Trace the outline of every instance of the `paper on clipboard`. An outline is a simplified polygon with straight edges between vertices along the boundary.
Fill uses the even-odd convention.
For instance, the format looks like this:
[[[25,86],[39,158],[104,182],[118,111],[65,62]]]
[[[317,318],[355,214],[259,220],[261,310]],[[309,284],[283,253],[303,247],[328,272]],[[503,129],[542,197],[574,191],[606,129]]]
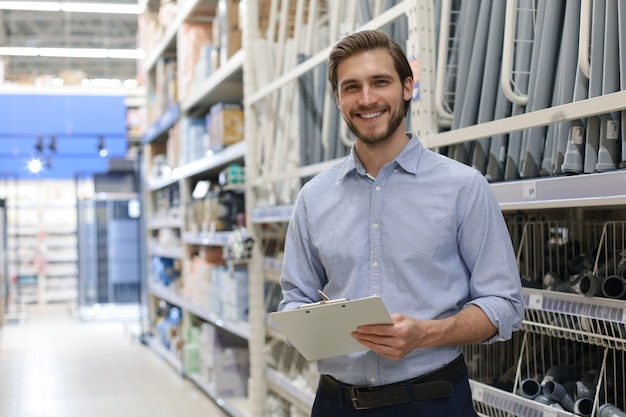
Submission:
[[[271,313],[269,315],[279,329],[302,355],[309,361],[327,358],[367,350],[365,346],[356,341],[350,334],[360,325],[377,324],[392,324],[392,319],[379,295],[348,301],[334,301],[302,307],[298,309]]]

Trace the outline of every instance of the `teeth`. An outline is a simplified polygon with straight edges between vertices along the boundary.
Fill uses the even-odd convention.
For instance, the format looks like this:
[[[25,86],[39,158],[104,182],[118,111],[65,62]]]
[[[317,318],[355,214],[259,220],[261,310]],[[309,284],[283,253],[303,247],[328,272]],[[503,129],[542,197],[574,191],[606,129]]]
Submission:
[[[379,116],[382,115],[383,112],[377,112],[375,113],[371,113],[361,114],[361,117],[365,119],[371,119]]]

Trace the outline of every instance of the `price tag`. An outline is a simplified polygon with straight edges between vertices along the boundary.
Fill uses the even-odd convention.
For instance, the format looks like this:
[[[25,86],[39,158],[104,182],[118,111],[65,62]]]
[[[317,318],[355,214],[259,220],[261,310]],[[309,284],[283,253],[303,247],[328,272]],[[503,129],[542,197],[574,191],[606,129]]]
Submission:
[[[619,125],[617,121],[612,120],[608,120],[607,122],[606,137],[607,139],[612,140],[617,140],[619,137]]]
[[[543,411],[543,417],[557,417],[558,415],[557,409],[552,407],[545,407]]]
[[[526,307],[537,310],[541,310],[542,309],[543,301],[543,295],[541,294],[530,294],[529,297],[528,306]]]
[[[536,200],[537,196],[535,195],[537,194],[536,189],[536,181],[527,181],[529,182],[524,182],[522,189],[522,199],[525,201],[529,201]]]
[[[584,128],[581,126],[572,126],[571,131],[571,142],[578,145],[582,145],[584,137]]]

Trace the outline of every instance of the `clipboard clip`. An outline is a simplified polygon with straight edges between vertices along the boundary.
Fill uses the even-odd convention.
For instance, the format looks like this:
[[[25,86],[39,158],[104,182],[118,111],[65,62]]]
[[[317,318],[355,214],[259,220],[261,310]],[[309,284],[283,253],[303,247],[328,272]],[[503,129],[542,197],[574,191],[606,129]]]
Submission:
[[[328,296],[322,291],[318,289],[317,291],[319,295],[323,298],[323,300],[318,302],[305,304],[302,305],[298,308],[307,308],[313,306],[342,302],[346,302],[347,300],[346,298],[332,299]]]

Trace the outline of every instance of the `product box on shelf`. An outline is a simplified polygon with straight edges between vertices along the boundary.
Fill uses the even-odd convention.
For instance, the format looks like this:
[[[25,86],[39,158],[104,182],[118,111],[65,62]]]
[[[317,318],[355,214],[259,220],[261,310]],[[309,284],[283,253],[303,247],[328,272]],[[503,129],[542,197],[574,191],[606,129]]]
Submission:
[[[202,323],[201,328],[200,341],[201,369],[200,376],[207,381],[209,387],[216,395],[225,397],[240,396],[246,396],[249,374],[249,351],[245,341],[233,335],[223,331],[208,323]]]
[[[214,269],[212,295],[212,302],[214,306],[219,312],[221,318],[225,320],[243,322],[248,320],[249,299],[247,267],[237,267],[230,269],[222,266]]]
[[[209,302],[214,270],[216,265],[206,261],[202,255],[192,257],[191,261],[186,263],[184,291],[184,297],[195,306],[203,309],[210,310]]]
[[[216,16],[216,23],[214,27],[214,39],[217,40],[220,50],[220,65],[224,65],[232,55],[241,49],[241,41],[242,33],[239,24],[239,0],[218,0]]]
[[[170,169],[174,169],[180,165],[180,125],[177,121],[170,129],[168,133],[168,137],[166,141],[166,149],[167,163]]]
[[[243,140],[244,138],[244,118],[242,106],[240,104],[218,103],[211,107],[210,111],[205,118],[209,141],[208,149],[218,150]]]
[[[208,61],[206,56],[207,48],[213,48],[213,25],[210,23],[186,22],[181,25],[177,38],[178,80],[180,93],[179,97],[182,102],[189,96],[196,78],[196,72],[199,63],[207,62],[210,66],[210,54]]]
[[[206,150],[204,147],[204,141],[207,133],[204,119],[196,118],[182,118],[180,130],[181,137],[180,142],[181,162],[181,166],[206,156]]]
[[[162,114],[173,105],[177,103],[179,99],[177,76],[177,59],[161,58],[156,62],[155,86],[156,94],[157,92],[156,106],[160,116]]]

